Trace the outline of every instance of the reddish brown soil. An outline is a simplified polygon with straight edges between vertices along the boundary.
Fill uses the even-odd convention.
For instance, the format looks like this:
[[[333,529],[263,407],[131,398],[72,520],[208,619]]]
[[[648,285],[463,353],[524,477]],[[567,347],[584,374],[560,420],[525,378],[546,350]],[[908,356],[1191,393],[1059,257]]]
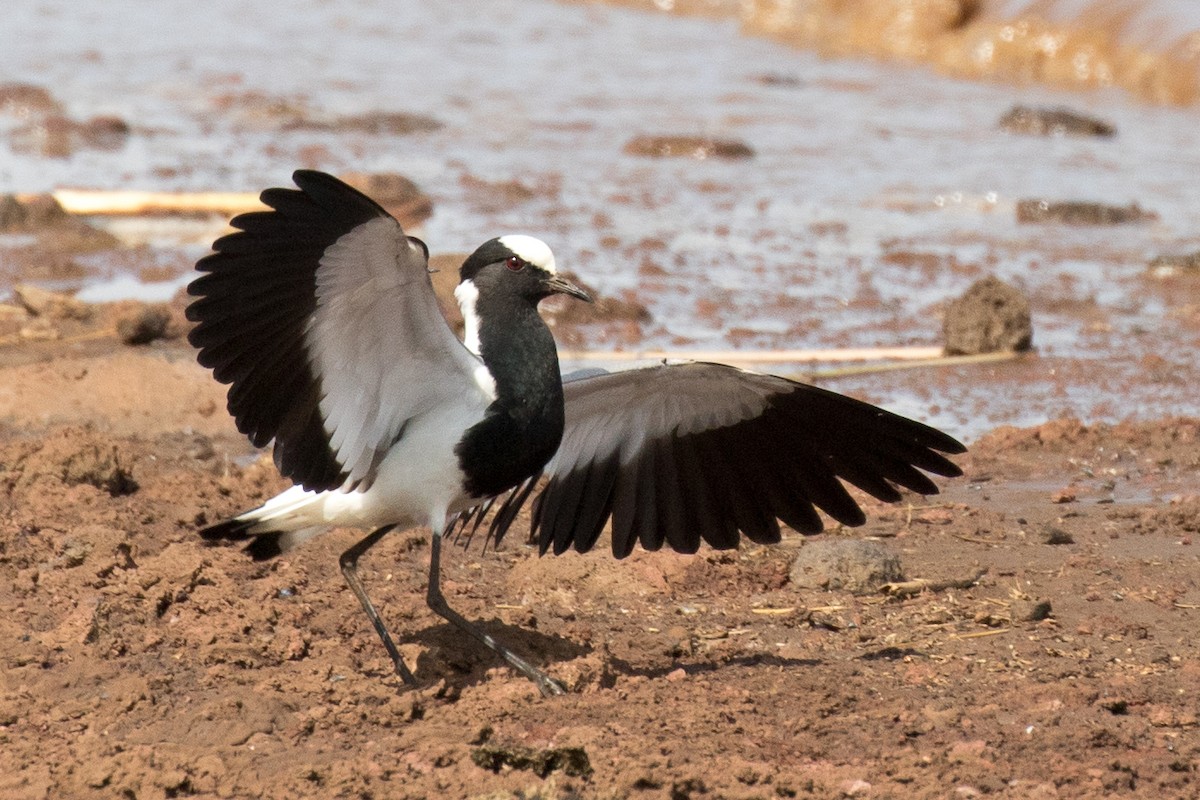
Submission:
[[[548,699],[424,608],[428,544],[423,530],[392,535],[364,561],[363,576],[423,686],[406,692],[337,569],[337,556],[358,534],[338,529],[271,564],[254,564],[235,548],[202,546],[196,527],[239,511],[283,487],[272,468],[239,438],[224,412],[222,393],[179,342],[132,348],[102,340],[5,346],[0,367],[0,797],[662,798],[910,798],[1195,797],[1200,794],[1200,421],[1173,419],[1111,427],[1056,420],[1033,430],[1000,430],[973,444],[964,479],[947,482],[945,495],[896,508],[869,503],[870,523],[826,537],[877,537],[899,554],[908,577],[953,582],[987,571],[973,588],[931,590],[906,598],[796,589],[787,576],[803,539],[793,534],[782,546],[686,556],[642,553],[617,563],[606,552],[539,558],[514,534],[500,550],[451,549],[444,573],[449,601],[573,687],[567,696]]]

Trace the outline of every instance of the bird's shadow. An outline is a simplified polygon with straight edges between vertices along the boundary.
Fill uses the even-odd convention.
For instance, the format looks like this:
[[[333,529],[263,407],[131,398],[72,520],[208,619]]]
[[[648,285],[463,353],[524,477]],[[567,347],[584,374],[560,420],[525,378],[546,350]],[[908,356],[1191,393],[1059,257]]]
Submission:
[[[430,687],[443,683],[457,689],[488,683],[488,671],[505,664],[500,656],[489,650],[468,634],[450,623],[438,623],[413,632],[403,637],[403,641],[420,645],[424,649],[418,656],[414,671],[419,687]],[[824,663],[821,659],[786,657],[770,654],[748,654],[707,661],[699,660],[673,659],[668,663],[647,666],[637,665],[626,659],[603,653],[606,677],[597,678],[601,688],[609,688],[620,677],[642,677],[653,680],[663,678],[681,669],[689,676],[712,674],[726,668],[749,667],[772,667],[782,669],[800,669],[817,667]],[[473,622],[475,626],[537,667],[553,675],[557,665],[593,654],[598,648],[566,638],[493,619]]]

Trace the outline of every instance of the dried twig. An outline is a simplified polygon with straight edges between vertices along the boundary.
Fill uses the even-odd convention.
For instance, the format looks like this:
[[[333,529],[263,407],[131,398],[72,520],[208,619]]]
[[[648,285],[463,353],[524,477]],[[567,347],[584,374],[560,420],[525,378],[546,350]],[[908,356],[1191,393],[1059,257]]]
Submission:
[[[265,209],[257,193],[223,192],[161,192],[134,190],[61,189],[52,193],[54,198],[68,213],[80,215],[117,216],[162,213],[210,213],[228,215],[249,211]],[[18,195],[18,200],[28,199],[28,195]]]
[[[925,591],[940,592],[949,589],[964,589],[971,588],[989,571],[985,568],[973,576],[967,579],[934,581],[926,579],[915,579],[907,581],[886,583],[879,588],[882,592],[893,597],[909,597]]]

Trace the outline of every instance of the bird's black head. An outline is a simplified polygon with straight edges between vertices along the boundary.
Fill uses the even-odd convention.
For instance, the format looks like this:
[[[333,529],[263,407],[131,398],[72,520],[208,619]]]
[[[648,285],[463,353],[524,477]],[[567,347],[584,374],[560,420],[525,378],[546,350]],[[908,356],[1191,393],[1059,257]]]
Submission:
[[[554,257],[549,247],[539,239],[525,235],[507,235],[485,242],[464,262],[460,270],[460,287],[469,283],[469,291],[496,296],[521,297],[535,304],[542,299],[556,293],[566,294],[591,303],[591,297],[579,286],[557,274]]]

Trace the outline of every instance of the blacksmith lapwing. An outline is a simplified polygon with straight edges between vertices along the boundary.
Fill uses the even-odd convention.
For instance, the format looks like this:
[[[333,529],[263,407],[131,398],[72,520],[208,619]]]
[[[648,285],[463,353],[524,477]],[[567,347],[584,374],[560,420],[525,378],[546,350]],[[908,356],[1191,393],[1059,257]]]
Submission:
[[[249,540],[246,548],[255,559],[269,559],[336,525],[374,529],[341,556],[342,573],[375,627],[404,683],[415,684],[356,573],[357,560],[391,529],[427,526],[433,529],[427,603],[433,610],[498,653],[548,694],[561,692],[560,685],[450,609],[439,589],[440,541],[451,526],[492,513],[489,534],[498,542],[532,496],[532,531],[542,552],[588,551],[608,525],[615,557],[627,557],[635,545],[694,553],[703,541],[716,548],[735,548],[742,534],[757,544],[780,541],[779,520],[805,534],[823,530],[818,508],[845,526],[862,524],[866,517],[839,478],[884,501],[900,500],[899,486],[926,495],[939,491],[925,473],[956,477],[962,471],[942,454],[963,453],[965,447],[944,433],[857,400],[790,380],[715,364],[664,365],[562,381],[553,337],[537,311],[539,301],[558,292],[589,301],[587,293],[559,274],[549,246],[531,236],[507,235],[483,243],[462,265],[456,293],[466,323],[461,343],[440,314],[429,277],[427,248],[375,202],[330,175],[298,170],[295,189],[268,189],[260,197],[271,210],[244,214],[231,221],[237,231],[217,240],[190,286],[191,341],[218,381],[230,384],[227,408],[256,447],[274,441],[274,463],[295,485],[261,506],[201,531],[206,540]]]

